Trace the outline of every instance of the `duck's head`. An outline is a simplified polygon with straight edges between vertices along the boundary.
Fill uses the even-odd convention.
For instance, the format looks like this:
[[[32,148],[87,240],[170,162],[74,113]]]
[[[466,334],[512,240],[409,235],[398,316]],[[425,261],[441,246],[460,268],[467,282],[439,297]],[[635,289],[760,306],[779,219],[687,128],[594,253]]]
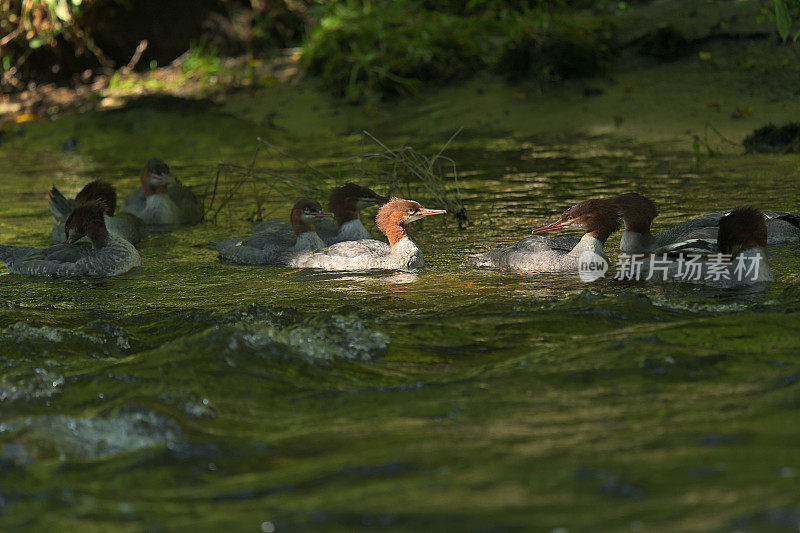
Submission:
[[[751,206],[736,207],[729,213],[720,219],[718,229],[717,245],[720,252],[734,256],[746,250],[753,249],[764,249],[767,245],[767,227],[763,212],[758,208]]]
[[[102,201],[98,200],[91,200],[86,202],[81,206],[77,208],[70,214],[65,223],[65,243],[74,243],[85,235],[89,238],[95,246],[101,245],[109,235],[105,225],[104,215],[106,208]]]
[[[141,183],[146,196],[154,194],[166,193],[168,185],[175,182],[170,175],[170,170],[167,164],[162,160],[158,158],[152,158],[147,161],[141,173]]]
[[[294,232],[298,235],[306,231],[310,231],[316,221],[323,218],[329,217],[333,217],[332,213],[323,211],[321,205],[317,202],[307,198],[299,198],[293,206],[290,214],[290,218]]]
[[[605,243],[609,236],[619,227],[620,211],[616,203],[610,200],[598,199],[589,199],[581,202],[564,211],[558,220],[548,225],[532,230],[532,234],[571,229],[581,229],[587,234]]]
[[[390,198],[382,196],[369,188],[358,185],[354,183],[348,183],[343,186],[332,189],[328,201],[328,209],[334,213],[339,224],[358,218],[358,212],[365,208],[388,202]]]

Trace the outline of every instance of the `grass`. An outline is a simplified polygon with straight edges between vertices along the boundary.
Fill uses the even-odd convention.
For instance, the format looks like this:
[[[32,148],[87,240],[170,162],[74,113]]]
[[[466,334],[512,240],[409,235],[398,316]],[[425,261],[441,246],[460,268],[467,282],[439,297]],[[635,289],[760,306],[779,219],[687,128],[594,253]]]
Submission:
[[[491,10],[477,14],[456,14],[429,9],[424,2],[405,0],[397,2],[368,4],[334,3],[322,12],[319,22],[307,37],[303,51],[303,64],[307,72],[318,77],[327,90],[349,102],[373,101],[415,92],[422,84],[447,82],[469,77],[479,70],[491,68],[516,79],[550,80],[594,75],[602,71],[612,51],[613,33],[611,25],[603,18],[554,15],[543,9],[517,11],[513,9],[497,10],[494,2]]]
[[[316,166],[262,139],[248,167],[224,161],[219,163],[207,184],[204,198],[209,199],[204,208],[206,220],[217,222],[222,215],[232,216],[231,206],[251,203],[247,220],[256,223],[265,218],[264,206],[268,200],[278,197],[293,201],[298,196],[320,199],[327,198],[330,187],[343,184],[343,176],[356,176],[355,181],[362,185],[374,187],[388,194],[423,200],[433,207],[446,208],[456,219],[460,227],[467,223],[467,212],[461,200],[456,162],[443,154],[458,132],[451,137],[436,154],[427,156],[408,146],[391,148],[369,133],[364,131],[364,140],[375,145],[380,150],[361,153],[322,166]]]

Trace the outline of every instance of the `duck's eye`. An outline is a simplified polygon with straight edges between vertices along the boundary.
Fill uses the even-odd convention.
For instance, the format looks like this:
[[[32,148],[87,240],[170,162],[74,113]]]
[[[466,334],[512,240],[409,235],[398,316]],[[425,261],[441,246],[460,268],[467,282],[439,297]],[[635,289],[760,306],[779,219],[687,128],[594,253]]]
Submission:
[[[411,214],[415,213],[415,209],[411,208],[409,210],[408,208],[408,213]]]

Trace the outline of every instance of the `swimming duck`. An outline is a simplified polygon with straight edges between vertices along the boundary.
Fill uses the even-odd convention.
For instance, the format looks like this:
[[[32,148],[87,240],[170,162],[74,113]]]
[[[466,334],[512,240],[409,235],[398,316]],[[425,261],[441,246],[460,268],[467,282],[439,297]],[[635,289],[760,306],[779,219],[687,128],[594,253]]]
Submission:
[[[54,217],[51,234],[54,241],[61,243],[66,237],[64,225],[70,213],[75,209],[92,200],[101,200],[105,208],[104,220],[107,229],[135,245],[146,235],[146,229],[141,219],[129,213],[119,213],[115,216],[117,197],[115,189],[108,183],[98,179],[87,184],[79,191],[74,200],[67,199],[54,185],[49,192],[49,202],[50,210]]]
[[[135,215],[151,226],[166,226],[189,225],[198,222],[202,216],[201,207],[195,195],[187,188],[182,186],[178,181],[171,177],[168,165],[162,160],[158,158],[152,158],[145,164],[140,177],[142,187],[130,194],[126,198],[121,210]]]
[[[140,256],[132,244],[118,235],[109,232],[105,225],[104,217],[106,209],[101,201],[91,200],[74,210],[65,221],[66,238],[64,243],[41,249],[35,248],[0,245],[0,259],[11,273],[38,276],[45,275],[63,277],[107,277],[122,274],[142,265]],[[84,236],[88,237],[92,244],[91,248],[73,243]]]
[[[415,201],[398,198],[393,198],[381,207],[376,218],[377,226],[388,238],[389,244],[371,239],[340,242],[316,251],[299,252],[290,255],[285,262],[291,267],[316,268],[327,270],[362,270],[379,269],[402,270],[422,267],[424,263],[422,253],[414,242],[408,237],[405,227],[409,223],[428,216],[446,213],[446,210],[427,209]]]
[[[305,250],[315,250],[326,247],[324,243],[315,231],[315,223],[319,220],[334,215],[323,211],[319,203],[306,198],[300,198],[295,203],[290,213],[290,219],[294,234],[288,238],[278,226],[274,231],[263,231],[245,239],[237,238],[211,243],[210,247],[218,251],[221,258],[238,263],[251,265],[274,264],[282,262],[282,258],[289,252],[297,252]]]
[[[569,208],[554,223],[532,230],[533,234],[577,228],[583,229],[585,233],[581,239],[549,239],[538,235],[526,238],[513,245],[502,248],[467,256],[467,260],[479,266],[522,272],[556,272],[577,270],[581,254],[589,250],[607,261],[602,247],[609,237],[619,226],[620,213],[616,204],[608,199],[591,199],[579,203]]]

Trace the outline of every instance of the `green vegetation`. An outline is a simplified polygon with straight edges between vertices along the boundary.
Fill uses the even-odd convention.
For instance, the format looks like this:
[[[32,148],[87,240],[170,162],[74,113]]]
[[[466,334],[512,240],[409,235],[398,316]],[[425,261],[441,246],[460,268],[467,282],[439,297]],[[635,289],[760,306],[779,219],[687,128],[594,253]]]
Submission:
[[[446,81],[468,76],[485,65],[487,54],[491,53],[488,36],[499,33],[497,22],[480,19],[472,19],[425,10],[405,2],[397,2],[373,8],[365,7],[354,8],[348,5],[333,5],[310,35],[305,45],[303,57],[308,71],[319,76],[328,90],[351,101],[411,92],[423,80]]]
[[[800,37],[800,29],[796,28],[794,23],[800,15],[800,0],[774,0],[774,14],[777,28],[780,35],[784,42],[791,38],[795,43]]]
[[[336,3],[327,8],[305,43],[303,57],[307,71],[320,77],[325,87],[333,93],[350,101],[381,98],[411,92],[422,82],[444,82],[469,76],[484,68],[493,68],[514,79],[529,78],[545,80],[594,75],[602,70],[610,51],[611,27],[604,19],[551,14],[545,10],[512,10],[506,2],[468,2],[465,15],[431,10],[426,2],[408,1],[367,4]],[[480,5],[485,11],[476,12]]]

